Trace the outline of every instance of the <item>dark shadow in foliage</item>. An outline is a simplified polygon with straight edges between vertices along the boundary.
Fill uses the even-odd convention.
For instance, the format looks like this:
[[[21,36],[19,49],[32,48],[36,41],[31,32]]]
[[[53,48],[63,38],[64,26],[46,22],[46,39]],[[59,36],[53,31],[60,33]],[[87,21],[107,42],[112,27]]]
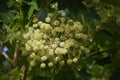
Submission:
[[[57,75],[56,74],[54,80],[77,80],[73,74],[74,72],[69,68],[71,67],[66,67],[66,66],[62,68],[62,71],[61,69]]]
[[[110,80],[120,80],[120,70],[116,70],[112,75],[110,78]]]
[[[112,43],[115,43],[115,38],[109,31],[105,30],[100,30],[96,32],[96,36],[97,42],[100,46],[105,47],[110,47],[114,44]]]
[[[96,59],[96,64],[103,65],[103,66],[107,64],[111,64],[112,63],[111,59],[113,58],[109,56],[106,57],[102,59]]]
[[[76,1],[71,0],[67,1],[69,0],[58,0],[58,9],[66,9],[67,7],[68,11],[69,9],[71,13],[72,12],[75,17],[78,13],[80,9],[85,9],[85,7],[83,3],[81,2],[85,0],[74,0]]]
[[[34,76],[32,80],[51,80],[49,78],[45,77],[38,76]]]
[[[8,11],[8,7],[6,2],[8,2],[8,0],[0,0],[0,14],[3,13],[7,12]]]
[[[85,71],[87,70],[79,70],[81,71],[77,71],[80,76],[83,80],[90,80],[92,76],[91,74],[90,76],[90,74]]]
[[[98,14],[96,9],[94,8],[96,7],[92,7],[88,9],[87,7],[86,9],[86,7],[83,3],[84,0],[74,0],[76,1],[71,0],[67,1],[69,0],[58,0],[58,9],[62,10],[60,9],[66,9],[66,8],[76,17],[77,16],[79,12],[84,15],[85,19],[90,22],[93,23],[94,23],[98,20],[100,20],[100,16]]]

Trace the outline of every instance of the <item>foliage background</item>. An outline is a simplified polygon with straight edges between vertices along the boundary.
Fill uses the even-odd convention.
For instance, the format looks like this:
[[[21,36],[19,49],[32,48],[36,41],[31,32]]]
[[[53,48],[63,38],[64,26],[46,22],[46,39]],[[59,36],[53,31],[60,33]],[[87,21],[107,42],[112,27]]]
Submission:
[[[120,4],[119,6],[120,0],[115,0],[117,1],[111,0],[61,0],[4,0],[0,0],[0,80],[50,80],[51,76],[55,80],[120,80],[119,73],[120,75],[120,63],[119,65],[120,59],[120,28]],[[59,73],[53,76],[48,75],[44,75],[44,72],[39,71],[41,70],[32,69],[29,66],[26,57],[22,56],[22,45],[19,43],[23,41],[22,40],[21,34],[25,31],[25,25],[27,24],[31,24],[32,21],[34,17],[36,17],[43,21],[49,12],[57,11],[59,10],[63,10],[63,11],[61,15],[66,15],[70,17],[75,20],[79,20],[87,29],[89,38],[89,49],[91,50],[89,54],[83,55],[79,64],[75,70],[73,70],[67,66],[63,67],[64,68],[59,71]]]

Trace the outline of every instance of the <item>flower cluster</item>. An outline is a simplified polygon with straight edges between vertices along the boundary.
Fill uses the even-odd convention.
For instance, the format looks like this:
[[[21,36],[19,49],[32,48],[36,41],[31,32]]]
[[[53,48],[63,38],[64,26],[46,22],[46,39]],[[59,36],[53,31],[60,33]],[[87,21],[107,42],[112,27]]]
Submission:
[[[88,37],[84,32],[83,27],[80,22],[71,20],[72,19],[65,19],[65,18],[58,15],[55,14],[57,13],[49,13],[45,19],[45,22],[39,21],[34,22],[32,26],[31,27],[27,27],[28,31],[23,34],[23,36],[25,40],[25,51],[24,55],[27,55],[31,66],[35,66],[38,65],[42,68],[49,67],[53,67],[57,65],[65,65],[63,64],[71,65],[78,62],[80,60],[80,56],[83,52],[88,54],[89,50],[86,46],[87,38]]]

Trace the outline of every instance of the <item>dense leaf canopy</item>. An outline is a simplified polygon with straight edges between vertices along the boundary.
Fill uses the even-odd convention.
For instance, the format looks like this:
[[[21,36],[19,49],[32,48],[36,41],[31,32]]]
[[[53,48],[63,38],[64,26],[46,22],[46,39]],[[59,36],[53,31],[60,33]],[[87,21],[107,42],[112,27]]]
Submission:
[[[120,80],[120,34],[120,4],[119,6],[120,0],[0,0],[0,80],[58,80]]]

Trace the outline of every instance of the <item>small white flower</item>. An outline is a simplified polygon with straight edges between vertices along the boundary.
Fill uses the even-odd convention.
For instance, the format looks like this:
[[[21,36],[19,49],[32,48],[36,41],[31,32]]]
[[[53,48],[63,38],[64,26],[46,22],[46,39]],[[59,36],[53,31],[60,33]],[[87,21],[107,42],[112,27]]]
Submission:
[[[52,44],[51,46],[54,50],[57,46],[57,44]]]
[[[49,23],[51,20],[51,18],[50,17],[47,17],[46,16],[45,21]]]
[[[38,24],[33,24],[33,27],[36,28],[38,27]]]
[[[61,64],[59,65],[64,65],[65,61],[63,60],[59,62]]]
[[[56,26],[57,26],[61,23],[57,20],[52,23]]]
[[[71,65],[72,63],[72,59],[68,59],[67,62],[68,65]]]
[[[30,62],[30,64],[32,67],[36,65],[36,62],[34,60]]]
[[[41,59],[41,61],[46,61],[47,60],[47,56],[42,56]]]
[[[65,42],[61,42],[60,45],[60,47],[65,47]]]
[[[78,62],[78,58],[73,58],[73,62],[76,62],[74,63]]]
[[[48,65],[49,67],[53,67],[54,64],[51,62],[49,62]]]
[[[40,66],[41,68],[45,68],[46,66],[46,64],[45,63],[41,63]]]
[[[25,51],[30,51],[31,49],[32,48],[28,45],[26,45],[25,49],[27,50]]]

